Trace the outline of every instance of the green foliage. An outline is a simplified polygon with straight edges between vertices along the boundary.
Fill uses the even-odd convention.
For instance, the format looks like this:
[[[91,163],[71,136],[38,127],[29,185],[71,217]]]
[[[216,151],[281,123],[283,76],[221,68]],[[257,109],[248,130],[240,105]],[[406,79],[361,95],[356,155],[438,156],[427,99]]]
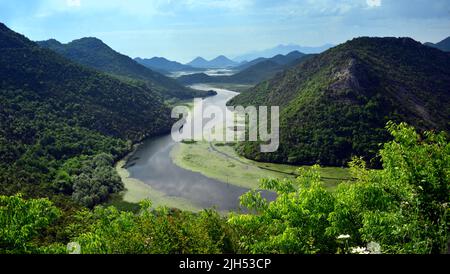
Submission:
[[[60,211],[47,199],[25,200],[19,195],[9,197],[5,196],[0,196],[0,253],[33,253],[40,252],[38,247],[32,240],[46,227],[53,223],[60,214]]]
[[[162,208],[155,210],[150,210],[150,204],[143,204],[139,214],[118,211],[113,207],[105,208],[99,207],[86,218],[94,220],[87,230],[74,240],[81,245],[84,254],[184,254],[207,254],[225,252],[230,252],[229,230],[224,219],[215,212],[207,211],[197,214]],[[86,219],[85,212],[81,219]]]
[[[354,180],[340,185],[335,192],[330,192],[322,185],[317,166],[299,171],[300,176],[294,180],[263,179],[261,187],[275,191],[278,195],[275,201],[270,202],[261,197],[260,192],[252,191],[241,197],[241,204],[248,209],[247,213],[233,213],[228,217],[221,216],[214,210],[207,210],[197,213],[165,208],[152,209],[151,201],[144,201],[137,212],[120,211],[114,207],[97,207],[92,210],[80,210],[72,214],[69,222],[58,220],[59,240],[42,240],[42,229],[50,231],[60,211],[45,199],[24,201],[20,196],[0,197],[0,249],[2,253],[66,253],[65,245],[69,242],[79,243],[82,254],[199,254],[222,253],[280,253],[299,254],[356,253],[417,254],[445,253],[450,236],[449,204],[450,200],[450,145],[446,134],[429,132],[419,136],[412,127],[402,124],[389,123],[387,129],[393,136],[394,140],[385,144],[380,153],[383,166],[381,170],[368,170],[362,158],[355,158],[350,164]],[[60,173],[62,179],[107,165],[112,157],[105,155],[94,157],[84,157],[67,161]]]
[[[0,174],[0,194],[13,195],[20,192],[26,197],[46,197],[55,198],[55,192],[72,195],[73,182],[69,179],[70,174],[61,169],[65,162],[83,155],[92,156],[104,153],[112,155],[115,161],[131,149],[131,143],[139,141],[147,137],[167,132],[171,124],[170,111],[162,101],[158,93],[146,87],[128,83],[73,63],[53,52],[40,48],[33,42],[0,24]],[[107,168],[97,169],[99,174],[95,175],[90,172],[87,177],[81,178],[76,185],[79,194],[76,199],[80,201],[93,193],[103,193],[97,197],[82,201],[83,204],[92,205],[104,200],[112,192],[118,191],[117,176],[111,172],[112,160]],[[91,182],[97,185],[91,189],[86,185]]]
[[[336,47],[305,61],[246,92],[242,93],[230,101],[230,105],[280,106],[280,149],[274,153],[261,153],[259,144],[254,142],[244,142],[239,145],[238,152],[245,157],[259,161],[311,165],[318,163],[322,165],[344,166],[355,156],[363,157],[373,167],[380,167],[377,155],[381,144],[390,140],[389,133],[384,127],[388,121],[407,122],[421,130],[449,130],[450,102],[450,59],[448,54],[425,46],[411,39],[381,38],[358,38]]]
[[[364,171],[363,166],[356,165],[355,169],[359,174],[359,183],[352,185],[342,185],[338,190],[338,197],[342,197],[342,202],[336,207],[336,211],[331,217],[333,225],[330,231],[352,233],[355,243],[375,241],[381,244],[386,253],[436,253],[445,252],[449,238],[449,211],[448,204],[450,200],[450,146],[444,133],[438,134],[426,132],[423,139],[412,128],[404,124],[396,125],[389,122],[388,129],[394,137],[394,141],[387,143],[381,152],[383,166],[383,170],[377,171]]]
[[[383,170],[367,170],[365,162],[358,157],[350,164],[355,181],[341,184],[335,193],[329,193],[321,186],[319,172],[311,171],[304,173],[295,181],[264,180],[263,186],[277,191],[279,197],[270,204],[253,193],[247,194],[242,200],[244,205],[251,209],[257,210],[259,214],[235,215],[229,221],[240,233],[239,246],[247,252],[256,253],[325,253],[348,252],[337,239],[341,235],[351,235],[346,244],[353,246],[365,246],[373,242],[380,244],[383,253],[411,253],[415,254],[446,253],[449,236],[450,222],[448,205],[450,201],[450,145],[445,133],[426,132],[423,138],[411,127],[404,124],[389,123],[387,129],[393,136],[394,140],[386,144],[381,151]]]
[[[115,169],[112,166],[114,159],[111,155],[102,153],[91,157],[79,157],[71,159],[64,164],[57,172],[53,187],[58,191],[71,196],[75,201],[87,207],[91,208],[107,200],[111,194],[121,192],[124,188],[123,184]]]
[[[242,202],[243,206],[256,210],[258,214],[234,215],[228,220],[240,234],[239,245],[243,252],[259,253],[286,253],[293,254],[334,253],[334,239],[325,233],[326,229],[329,225],[327,217],[333,210],[334,199],[331,193],[320,184],[320,177],[317,170],[311,169],[294,181],[263,181],[263,186],[276,191],[278,195],[277,200],[269,204],[262,199],[258,194],[253,193],[243,196]]]
[[[80,64],[109,74],[117,77],[122,80],[136,85],[145,86],[156,92],[162,97],[166,99],[174,98],[181,99],[188,99],[196,97],[206,96],[207,92],[190,89],[179,84],[174,80],[150,69],[138,63],[129,57],[121,54],[115,51],[109,47],[100,40],[95,38],[82,38],[71,42],[67,44],[62,44],[55,40],[42,41],[37,43],[42,47],[50,49],[75,62]]]
[[[223,253],[336,253],[349,252],[351,247],[379,244],[383,253],[445,253],[449,239],[450,165],[450,147],[447,133],[426,132],[422,136],[405,124],[389,123],[385,131],[383,124],[388,119],[409,121],[419,128],[448,128],[449,58],[439,51],[423,47],[407,39],[357,39],[310,60],[268,82],[262,83],[251,94],[242,96],[258,104],[270,103],[283,106],[281,146],[279,154],[255,155],[255,144],[241,146],[241,153],[263,160],[301,162],[341,164],[355,154],[369,158],[391,133],[393,140],[385,144],[379,154],[382,170],[368,170],[363,159],[357,158],[351,164],[354,180],[340,185],[335,192],[326,191],[315,168],[306,170],[295,180],[262,180],[262,187],[276,191],[279,197],[273,202],[265,201],[258,192],[251,192],[241,197],[241,204],[250,210],[245,214],[232,214],[230,218],[220,216],[215,210],[208,210],[197,214],[164,208],[151,209],[151,203],[145,201],[137,213],[120,211],[114,207],[82,209],[73,202],[92,208],[124,188],[112,166],[113,162],[130,150],[132,143],[148,136],[165,132],[170,124],[169,112],[156,93],[137,82],[125,82],[72,63],[52,52],[38,48],[36,44],[0,25],[0,195],[0,222],[0,253],[66,253],[66,244],[70,241],[79,242],[83,253],[154,253],[158,254]]]

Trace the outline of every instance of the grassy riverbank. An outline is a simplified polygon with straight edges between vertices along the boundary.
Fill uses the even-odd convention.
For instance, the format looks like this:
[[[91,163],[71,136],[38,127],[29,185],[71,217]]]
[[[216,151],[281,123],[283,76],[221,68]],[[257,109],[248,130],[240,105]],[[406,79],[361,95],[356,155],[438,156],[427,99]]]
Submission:
[[[180,143],[172,150],[171,157],[175,164],[185,169],[200,173],[208,177],[242,187],[253,189],[258,188],[260,178],[275,178],[279,179],[288,178],[295,178],[298,174],[298,166],[267,163],[261,163],[240,157],[231,145],[219,143],[197,142],[195,143]],[[324,167],[320,169],[322,178],[327,187],[332,190],[341,182],[349,179],[349,173],[347,169],[330,167]]]
[[[140,181],[129,177],[130,175],[128,171],[124,167],[126,163],[126,159],[121,161],[116,164],[116,169],[122,180],[126,189],[120,196],[113,199],[111,203],[119,206],[133,208],[132,204],[137,204],[142,201],[147,199],[152,201],[153,207],[157,208],[158,207],[163,206],[196,212],[203,210],[188,200],[178,197],[167,196],[165,193],[155,190],[151,186]]]
[[[253,87],[253,85],[243,84],[222,83],[208,83],[208,86],[210,86],[214,88],[224,89],[233,91],[238,92],[243,92]]]

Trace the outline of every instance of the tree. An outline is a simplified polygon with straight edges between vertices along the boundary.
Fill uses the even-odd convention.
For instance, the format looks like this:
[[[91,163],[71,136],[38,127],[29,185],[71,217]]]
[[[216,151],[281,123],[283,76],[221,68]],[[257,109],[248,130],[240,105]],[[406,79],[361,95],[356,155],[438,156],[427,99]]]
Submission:
[[[242,196],[241,203],[258,214],[232,215],[229,221],[240,233],[239,245],[245,252],[258,253],[322,253],[349,252],[349,248],[343,248],[341,239],[344,234],[348,247],[380,246],[383,253],[443,253],[447,251],[450,225],[449,213],[450,191],[450,147],[446,133],[425,132],[421,137],[413,128],[405,124],[388,123],[387,129],[395,139],[385,144],[380,153],[383,168],[379,170],[368,170],[364,161],[358,157],[350,164],[354,180],[340,185],[335,193],[330,193],[323,188],[318,171],[304,172],[296,181],[264,180],[261,186],[278,192],[278,198],[270,204],[255,191]],[[359,248],[355,250],[366,250]]]
[[[48,199],[37,199],[27,200],[23,199],[21,195],[16,195],[10,197],[4,196],[0,196],[0,253],[30,253],[39,252],[39,247],[31,241],[45,228],[54,222],[61,213]]]
[[[124,187],[120,177],[112,166],[114,159],[112,155],[103,153],[93,156],[81,156],[68,160],[57,173],[55,181],[53,185],[57,190],[65,194],[72,195],[73,200],[87,207],[91,208],[107,200],[110,196],[110,194],[122,191]]]
[[[269,203],[261,198],[260,193],[251,192],[241,197],[241,204],[251,210],[256,211],[256,214],[249,214],[241,215],[233,214],[229,221],[240,234],[239,244],[243,252],[257,253],[299,253],[303,254],[322,253],[332,253],[334,249],[334,240],[324,232],[329,225],[327,218],[333,209],[334,199],[332,194],[320,183],[320,176],[316,167],[310,170],[300,170],[301,176],[294,181],[284,180],[262,180],[262,187],[268,189],[276,191],[279,197],[273,202]]]
[[[89,220],[90,224],[73,241],[79,243],[83,254],[207,254],[225,252],[230,252],[232,233],[228,228],[224,218],[219,216],[216,212],[206,211],[199,214],[164,208],[152,209],[150,202],[142,202],[140,213],[121,212],[113,207],[104,208],[99,206],[92,212],[81,212],[83,220]]]
[[[330,217],[332,224],[329,231],[335,234],[342,233],[351,234],[353,243],[359,245],[373,241],[380,243],[385,253],[441,253],[446,252],[450,226],[449,217],[450,187],[450,147],[447,135],[443,133],[426,132],[421,136],[415,132],[414,128],[401,124],[388,123],[387,128],[394,138],[391,142],[385,144],[380,153],[383,165],[383,170],[366,170],[364,164],[360,161],[355,161],[353,165],[354,174],[358,179],[356,184],[342,184],[337,191],[337,201],[334,212]]]

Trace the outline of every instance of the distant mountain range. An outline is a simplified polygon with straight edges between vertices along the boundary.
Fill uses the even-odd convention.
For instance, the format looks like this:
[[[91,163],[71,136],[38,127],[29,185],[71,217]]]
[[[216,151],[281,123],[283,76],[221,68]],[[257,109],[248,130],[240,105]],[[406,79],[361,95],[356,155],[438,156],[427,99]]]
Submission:
[[[210,76],[204,73],[200,73],[182,76],[176,79],[181,83],[187,85],[198,83],[223,83],[246,84],[253,85],[265,80],[267,80],[274,76],[278,73],[301,61],[311,56],[312,55],[306,55],[297,51],[295,51],[285,55],[277,55],[271,58],[259,58],[257,59],[234,68],[240,72],[230,76]]]
[[[196,68],[208,69],[223,68],[230,68],[239,65],[239,63],[233,61],[226,57],[222,55],[221,55],[209,61],[201,57],[198,57],[185,65]]]
[[[439,49],[446,52],[450,52],[450,37],[447,38],[440,42],[435,44],[433,43],[427,42],[429,43],[425,43],[425,45]]]
[[[258,63],[277,56],[281,58],[291,53],[313,54],[322,52],[333,46],[333,45],[328,44],[320,47],[303,47],[295,45],[280,45],[274,48],[262,51],[257,51],[237,57],[232,60],[225,56],[221,55],[209,61],[202,57],[198,57],[188,63],[184,64],[161,57],[154,57],[150,59],[138,58],[133,59],[137,62],[142,65],[166,75],[172,72],[191,71],[189,72],[198,71],[203,71],[209,69],[217,69],[232,68],[241,71]]]
[[[63,44],[54,39],[37,42],[41,47],[50,49],[77,63],[118,77],[123,80],[129,80],[138,81],[146,85],[153,90],[159,93],[165,99],[177,98],[178,99],[185,99],[207,95],[207,93],[190,89],[181,85],[174,80],[150,69],[138,63],[129,57],[121,54],[115,51],[99,39],[91,37],[78,39],[66,44]]]
[[[248,61],[248,62],[262,57],[265,58],[270,58],[277,55],[285,55],[289,53],[294,51],[298,51],[307,54],[314,54],[321,53],[325,51],[334,46],[335,45],[327,44],[322,46],[316,47],[306,47],[290,44],[292,45],[279,45],[273,48],[268,49],[260,51],[256,51],[241,55],[234,58],[232,60],[239,63],[243,62]]]
[[[165,58],[161,57],[154,57],[150,59],[138,58],[133,59],[137,62],[146,67],[164,74],[167,74],[172,72],[187,71],[200,71],[204,69],[195,68],[191,66],[185,65],[175,61],[171,61]]]
[[[450,55],[423,45],[409,38],[363,38],[352,40],[302,62],[247,91],[243,92],[229,102],[230,105],[255,106],[280,106],[280,149],[274,153],[261,153],[259,144],[255,142],[240,143],[237,149],[240,154],[248,158],[260,161],[306,165],[314,164],[344,166],[355,156],[360,156],[368,160],[374,160],[380,144],[388,140],[389,136],[385,126],[388,121],[405,122],[419,129],[450,130],[448,122],[450,115]],[[377,165],[376,159],[373,164]]]
[[[241,65],[234,68],[237,70],[242,71],[255,65],[259,63],[267,61],[272,62],[279,65],[285,65],[290,63],[297,59],[301,58],[301,57],[305,56],[305,54],[301,52],[297,51],[293,51],[285,55],[279,54],[274,56],[270,58],[266,58],[262,57],[255,59],[249,62],[245,62]]]

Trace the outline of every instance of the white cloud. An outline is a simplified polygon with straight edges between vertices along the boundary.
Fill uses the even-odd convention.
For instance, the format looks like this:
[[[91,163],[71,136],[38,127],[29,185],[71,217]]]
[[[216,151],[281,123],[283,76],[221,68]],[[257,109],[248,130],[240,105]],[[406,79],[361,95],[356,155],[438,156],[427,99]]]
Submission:
[[[367,4],[370,8],[379,7],[382,5],[382,0],[366,0]]]
[[[80,7],[81,5],[81,0],[67,0],[66,3],[67,6],[70,7]]]

